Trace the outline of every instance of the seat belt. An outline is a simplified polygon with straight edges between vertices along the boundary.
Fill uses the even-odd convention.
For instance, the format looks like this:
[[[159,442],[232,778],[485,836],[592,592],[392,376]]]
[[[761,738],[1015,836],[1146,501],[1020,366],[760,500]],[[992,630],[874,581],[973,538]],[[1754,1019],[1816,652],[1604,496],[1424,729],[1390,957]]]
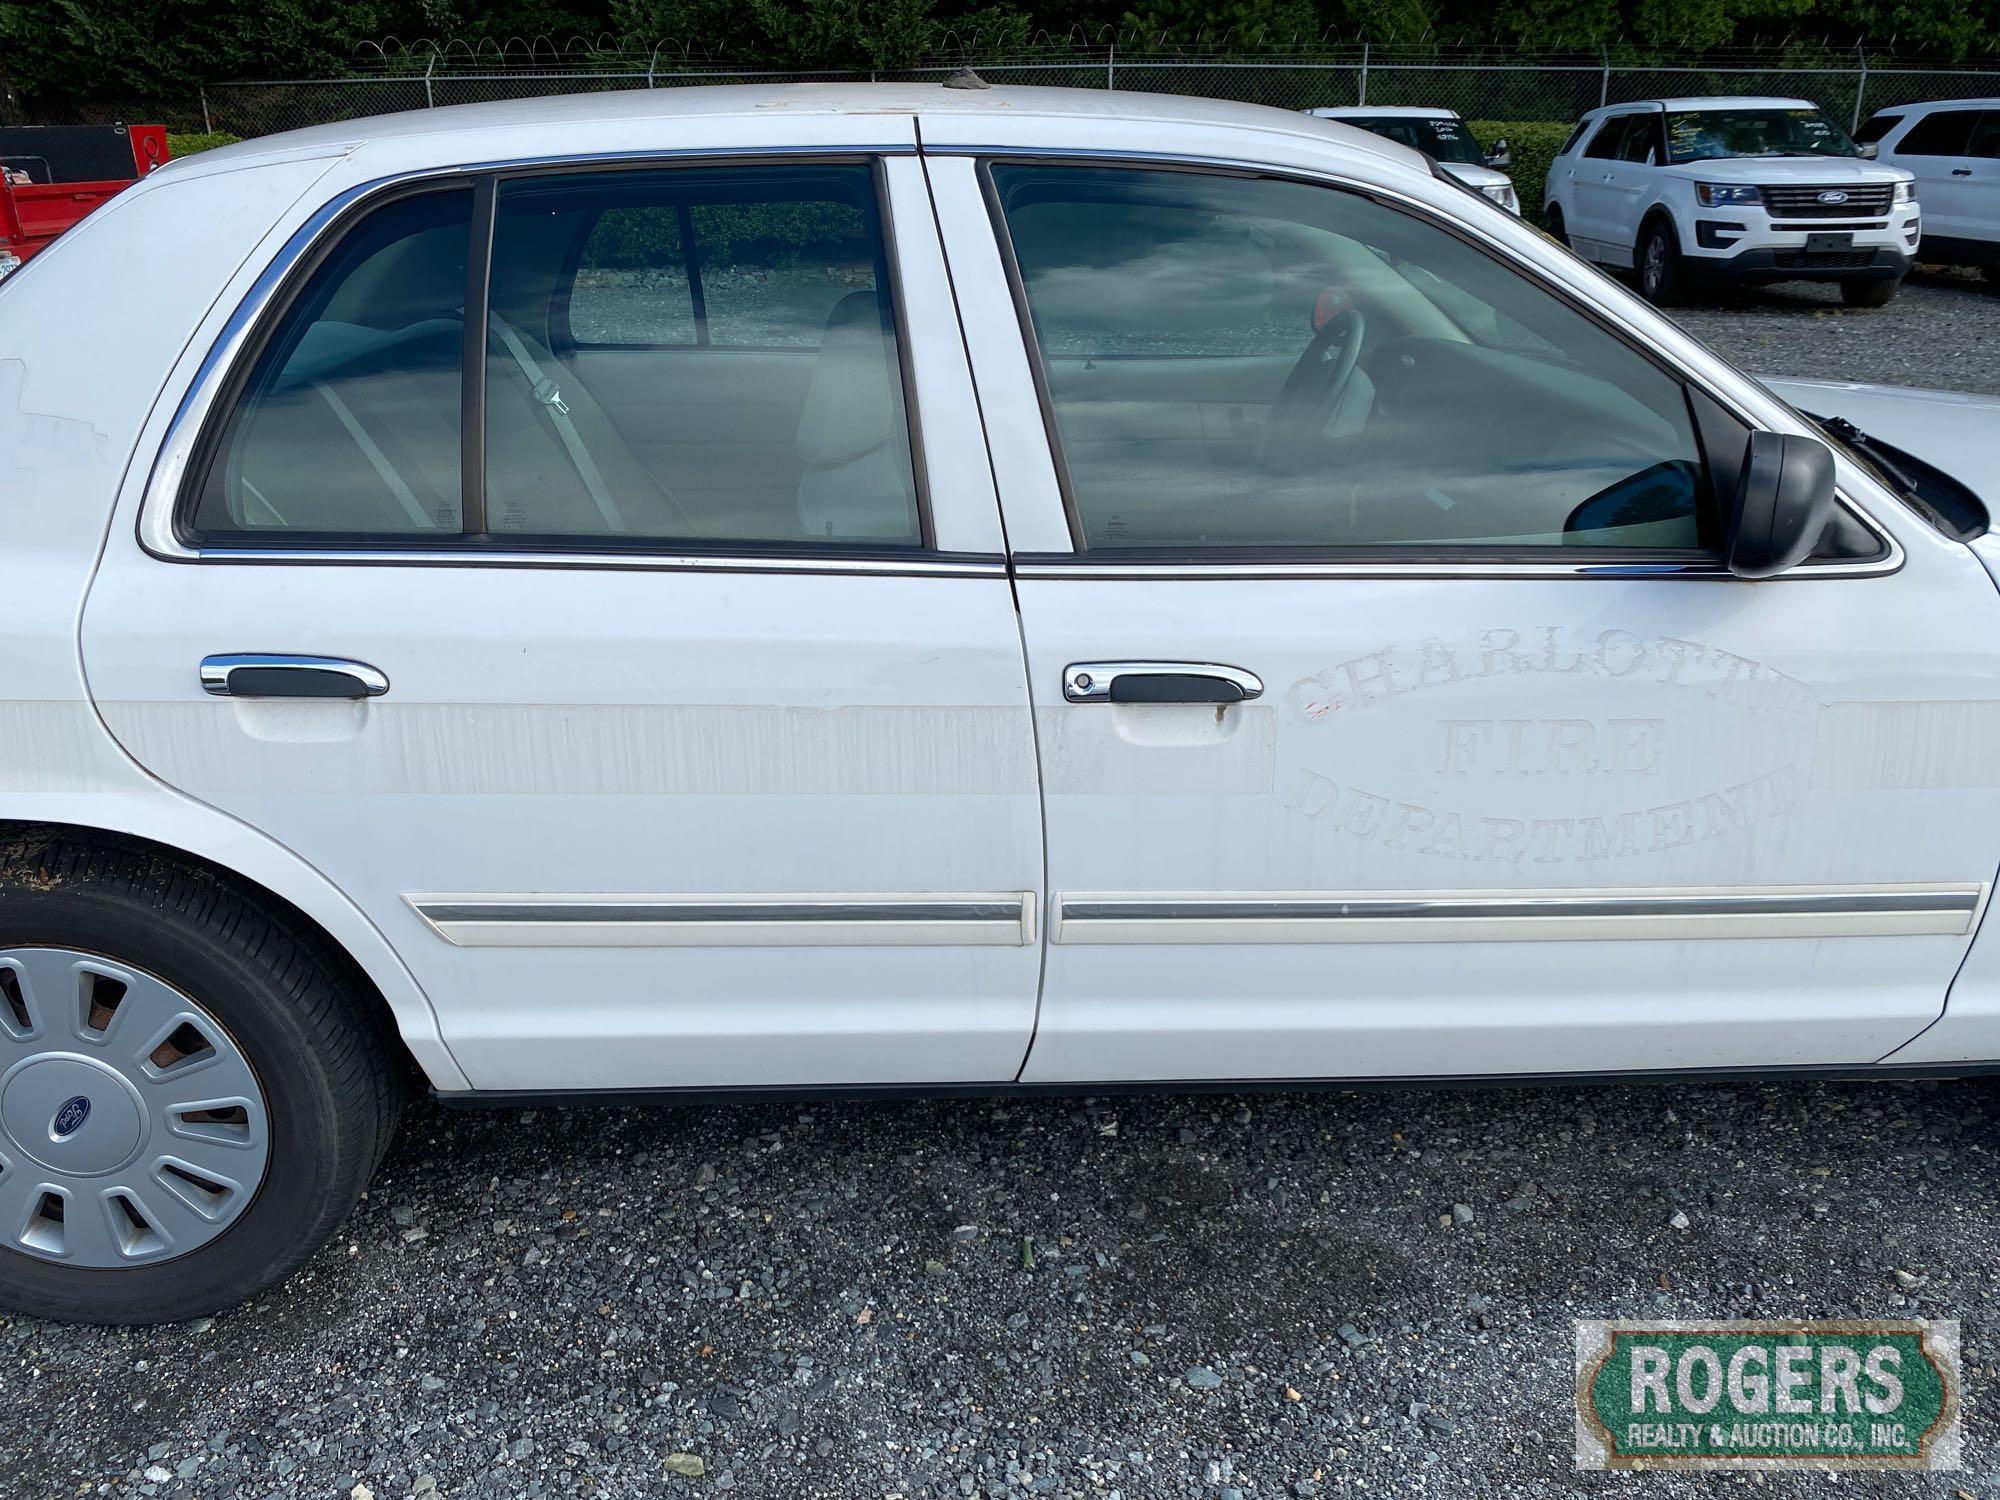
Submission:
[[[576,429],[557,382],[546,375],[515,330],[496,313],[491,315],[491,324],[529,384],[532,398],[544,408],[575,470],[590,495],[608,529],[620,533],[627,529],[623,518],[612,499],[598,467]]]
[[[389,461],[379,446],[361,424],[351,409],[330,384],[313,380],[313,385],[383,482],[419,529],[430,530],[437,529],[437,522],[425,509],[404,478]]]

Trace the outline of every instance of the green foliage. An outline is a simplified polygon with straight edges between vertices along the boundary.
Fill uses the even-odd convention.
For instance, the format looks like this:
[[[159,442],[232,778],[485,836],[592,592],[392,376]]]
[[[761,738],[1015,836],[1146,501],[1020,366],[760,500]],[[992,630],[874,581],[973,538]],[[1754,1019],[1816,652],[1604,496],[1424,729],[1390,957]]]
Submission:
[[[184,133],[170,132],[168,136],[169,157],[176,159],[234,143],[240,138],[227,132],[204,133],[200,132]]]
[[[1505,138],[1512,149],[1513,163],[1507,171],[1515,185],[1525,216],[1536,223],[1542,222],[1541,211],[1548,169],[1573,127],[1567,122],[1478,120],[1469,122],[1477,139],[1490,151],[1498,140]]]

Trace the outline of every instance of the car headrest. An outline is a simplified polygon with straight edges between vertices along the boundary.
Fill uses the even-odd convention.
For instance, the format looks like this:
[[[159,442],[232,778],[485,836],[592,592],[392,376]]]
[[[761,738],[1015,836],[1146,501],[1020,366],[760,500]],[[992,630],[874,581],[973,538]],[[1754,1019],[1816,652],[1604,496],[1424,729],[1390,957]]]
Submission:
[[[800,417],[797,441],[801,461],[809,468],[828,468],[853,461],[895,439],[897,418],[894,382],[899,376],[889,332],[885,327],[877,294],[872,290],[849,293],[836,304],[829,316]]]

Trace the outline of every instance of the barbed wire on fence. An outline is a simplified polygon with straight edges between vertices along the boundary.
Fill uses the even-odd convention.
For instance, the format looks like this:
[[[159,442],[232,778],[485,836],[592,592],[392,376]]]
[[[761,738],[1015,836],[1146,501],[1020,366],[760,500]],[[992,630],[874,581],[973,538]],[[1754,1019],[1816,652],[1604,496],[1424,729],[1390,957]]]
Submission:
[[[43,116],[43,123],[151,119],[171,126],[245,136],[396,111],[551,95],[742,82],[831,81],[932,81],[969,64],[991,81],[1222,97],[1292,109],[1347,105],[1428,105],[1453,109],[1472,120],[1566,123],[1600,104],[1652,97],[1730,93],[1804,97],[1853,126],[1878,109],[1922,99],[2000,96],[2000,55],[1956,61],[1870,46],[1845,48],[1809,41],[1695,52],[1647,51],[1627,42],[1583,51],[1533,51],[1488,45],[1401,44],[1341,39],[1328,32],[1297,45],[1251,47],[1204,35],[1192,39],[1104,27],[985,48],[965,41],[908,63],[795,68],[713,54],[688,39],[666,39],[638,47],[628,37],[384,39],[367,44],[342,77],[214,82],[183,100],[82,106]]]

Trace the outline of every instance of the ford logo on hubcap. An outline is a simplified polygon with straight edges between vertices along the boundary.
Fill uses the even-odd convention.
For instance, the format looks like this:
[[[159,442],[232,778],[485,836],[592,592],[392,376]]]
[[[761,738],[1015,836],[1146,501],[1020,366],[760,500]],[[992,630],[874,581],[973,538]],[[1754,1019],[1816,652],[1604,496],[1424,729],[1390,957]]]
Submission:
[[[87,1096],[77,1095],[66,1100],[58,1109],[51,1124],[51,1136],[58,1140],[71,1136],[82,1126],[89,1116],[91,1105]]]
[[[1820,192],[1817,196],[1817,201],[1822,204],[1831,205],[1837,205],[1847,202],[1849,197],[1847,192],[1840,190],[1828,190]]]

